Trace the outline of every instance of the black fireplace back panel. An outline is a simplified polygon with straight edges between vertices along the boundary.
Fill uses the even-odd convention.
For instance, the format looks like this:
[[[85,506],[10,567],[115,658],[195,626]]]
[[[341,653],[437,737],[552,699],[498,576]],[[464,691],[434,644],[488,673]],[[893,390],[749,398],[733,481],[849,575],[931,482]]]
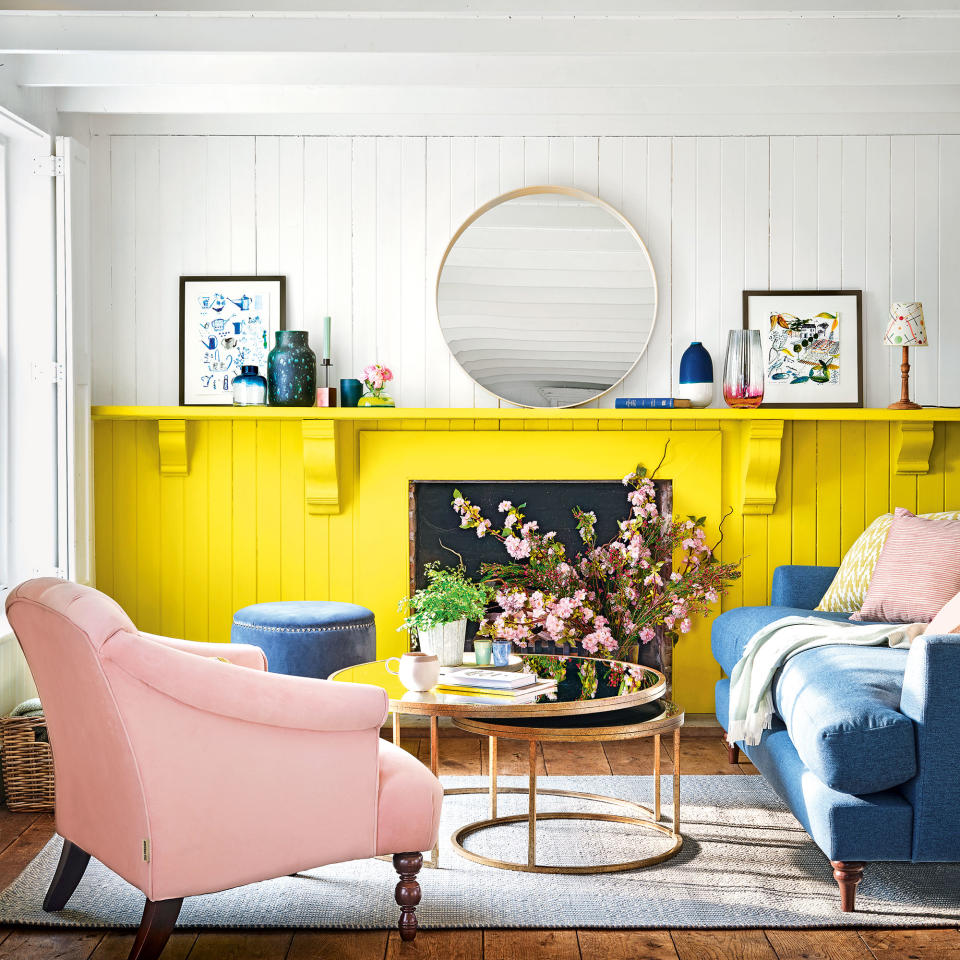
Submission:
[[[469,576],[478,578],[482,562],[508,562],[510,558],[500,541],[491,536],[478,538],[474,529],[460,529],[458,516],[451,505],[454,488],[459,489],[465,498],[480,507],[482,515],[501,528],[505,516],[496,509],[501,501],[508,499],[518,506],[524,503],[525,520],[537,520],[541,532],[556,531],[557,537],[566,547],[568,556],[576,555],[582,545],[571,510],[575,506],[594,511],[598,519],[596,527],[597,542],[607,542],[617,535],[619,521],[628,517],[627,488],[619,481],[532,482],[415,482],[411,483],[411,515],[413,550],[412,584],[416,589],[425,585],[423,566],[437,560],[444,566],[455,567],[460,560],[444,546],[461,554]],[[656,481],[660,511],[669,513],[671,509],[671,486],[669,481]],[[467,629],[471,641],[477,627],[471,623]]]

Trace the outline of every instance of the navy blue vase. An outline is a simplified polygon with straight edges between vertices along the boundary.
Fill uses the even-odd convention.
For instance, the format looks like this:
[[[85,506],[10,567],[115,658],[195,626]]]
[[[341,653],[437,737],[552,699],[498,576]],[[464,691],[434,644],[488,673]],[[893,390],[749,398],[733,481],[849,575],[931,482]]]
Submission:
[[[317,362],[315,354],[308,344],[308,332],[301,330],[285,330],[276,332],[276,346],[268,354],[267,377],[269,404],[273,406],[314,406],[316,399]]]
[[[693,341],[681,356],[676,397],[690,401],[692,407],[706,407],[712,402],[714,378],[712,358],[700,341]]]

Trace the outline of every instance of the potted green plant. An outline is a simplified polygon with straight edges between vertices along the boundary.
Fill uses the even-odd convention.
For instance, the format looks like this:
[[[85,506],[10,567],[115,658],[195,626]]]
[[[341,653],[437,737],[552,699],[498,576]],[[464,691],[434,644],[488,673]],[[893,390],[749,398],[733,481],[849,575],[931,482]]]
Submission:
[[[416,633],[422,652],[436,655],[441,666],[457,666],[463,664],[463,658],[467,620],[480,620],[484,616],[491,590],[485,585],[476,583],[467,578],[463,564],[454,568],[442,567],[438,561],[424,566],[427,585],[400,602],[398,609],[409,611],[400,629],[412,630]]]

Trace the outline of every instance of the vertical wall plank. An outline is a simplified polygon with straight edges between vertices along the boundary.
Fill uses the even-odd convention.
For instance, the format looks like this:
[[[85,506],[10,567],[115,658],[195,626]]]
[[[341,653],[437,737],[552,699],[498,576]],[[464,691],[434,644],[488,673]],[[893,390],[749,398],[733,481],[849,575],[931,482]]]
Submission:
[[[234,611],[231,579],[223,574],[233,558],[233,489],[231,464],[233,456],[233,428],[230,421],[211,420],[207,425],[207,437],[209,472],[209,481],[207,493],[207,514],[209,554],[208,563],[209,574],[208,583],[208,636],[211,641],[226,642],[230,640],[230,630]]]
[[[470,137],[456,137],[451,140],[450,153],[450,204],[446,235],[447,241],[476,208],[475,194],[476,180],[476,148],[475,139]],[[469,407],[474,405],[474,381],[454,358],[450,351],[446,350],[449,373],[449,405],[456,407]]]
[[[845,552],[873,519],[865,515],[865,424],[856,422],[842,422],[841,427],[840,496],[841,500],[840,525],[840,552]]]
[[[136,311],[136,139],[130,137],[118,136],[111,138],[111,206],[110,256],[111,300],[116,313],[111,315],[113,322],[111,333],[112,363],[111,371],[113,403],[145,402],[137,389],[137,335],[136,324],[130,322],[131,311]],[[94,343],[92,351],[95,355],[100,344]]]
[[[257,136],[255,146],[256,176],[256,195],[255,202],[257,233],[256,238],[257,275],[281,274],[279,253],[280,241],[279,208],[280,138],[271,136]]]
[[[114,475],[113,456],[113,421],[94,422],[93,434],[94,500],[94,519],[96,554],[96,585],[99,590],[115,596],[113,515],[114,511],[113,482]]]
[[[816,494],[816,563],[823,565],[838,565],[841,558],[841,476],[839,468],[841,461],[841,424],[835,421],[820,421],[817,425]]]
[[[673,164],[671,264],[671,321],[670,328],[673,345],[671,363],[671,384],[677,384],[680,356],[688,344],[697,338],[696,285],[697,244],[696,239],[697,185],[697,141],[691,138],[675,138],[673,145]]]
[[[402,331],[396,394],[403,406],[420,407],[426,406],[426,351],[427,325],[437,325],[433,294],[428,297],[429,278],[426,263],[426,140],[422,138],[404,138],[402,142],[401,203],[400,214],[403,226],[401,247],[399,325],[398,334]]]
[[[474,210],[501,193],[500,184],[500,139],[493,137],[480,137],[475,140],[475,175]],[[496,408],[499,403],[498,398],[476,383],[473,386],[473,405],[480,408]]]
[[[376,303],[377,357],[400,377],[401,335],[398,312],[401,301],[401,251],[403,232],[401,195],[402,147],[399,137],[378,138],[376,159],[377,177],[376,238],[377,256],[375,288]]]
[[[913,136],[895,136],[890,138],[890,269],[889,302],[907,302],[924,299],[918,295],[915,287],[916,273],[915,205],[916,191],[915,143]],[[891,347],[885,347],[889,362],[888,371],[890,400],[899,399],[901,382],[900,366],[901,350]],[[915,372],[911,379],[911,388],[916,385]],[[911,354],[911,360],[917,355],[915,349]]]
[[[112,364],[113,331],[111,266],[113,249],[112,238],[112,174],[111,151],[112,137],[105,135],[93,135],[90,140],[90,219],[91,246],[90,253],[91,340],[94,347],[91,356],[92,400],[93,404],[108,404],[113,402],[114,384]],[[163,329],[169,334],[169,313]]]
[[[155,266],[160,259],[160,243],[162,236],[156,228],[160,221],[160,170],[159,137],[134,137],[135,162],[135,204],[134,265],[135,298],[132,305],[133,323],[136,339],[136,386],[138,402],[144,402],[160,393],[159,367],[156,361],[157,313],[161,295],[161,278]],[[131,310],[127,309],[126,316],[129,324]],[[153,229],[143,229],[146,224],[152,225]]]
[[[280,559],[280,590],[279,597],[285,600],[302,600],[305,596],[305,512],[303,456],[301,432],[301,424],[296,421],[284,421],[279,424],[280,438],[280,468],[279,487],[280,523],[279,527]]]
[[[888,375],[891,348],[884,345],[882,339],[886,326],[890,302],[891,211],[890,202],[890,137],[867,137],[866,142],[866,246],[865,281],[863,301],[864,317],[864,366],[869,375],[865,378],[866,406],[885,406],[899,395],[899,390],[891,397]]]
[[[276,272],[286,274],[286,294],[287,328],[308,330],[311,345],[319,357],[322,347],[320,339],[321,316],[316,305],[305,301],[304,226],[305,213],[304,200],[304,140],[299,137],[281,137],[278,146],[277,218],[278,228],[277,263]]]
[[[332,347],[335,377],[340,378],[359,377],[361,364],[368,361],[359,362],[353,351],[353,280],[353,268],[351,238],[352,231],[351,218],[353,187],[351,158],[352,142],[350,138],[338,137],[329,139],[326,172],[327,239],[326,311],[332,316]],[[324,176],[323,168],[314,168],[314,176]]]
[[[209,422],[199,421],[189,425],[192,438],[190,457],[190,472],[183,480],[184,574],[183,588],[184,606],[184,635],[186,639],[204,641],[208,639],[210,626],[209,603],[210,548],[208,516],[211,476],[209,470]],[[249,557],[244,560],[249,564]]]
[[[818,138],[812,136],[796,137],[794,142],[793,219],[793,285],[795,289],[817,289],[818,251],[818,168],[819,146]]]
[[[816,564],[817,508],[817,422],[795,421],[793,425],[792,434],[793,443],[792,460],[793,473],[792,492],[793,517],[792,532],[792,562],[798,564]]]
[[[436,278],[440,262],[450,238],[449,228],[451,140],[431,137],[427,139],[426,156],[426,181],[429,185],[426,201],[426,271],[424,279],[426,310],[426,384],[425,399],[428,406],[450,406],[450,354],[437,322],[436,307]]]
[[[257,426],[255,422],[243,421],[233,421],[232,426],[232,528],[231,547],[233,556],[232,563],[232,608],[236,610],[257,602],[257,564],[251,560],[259,554],[259,530],[257,520]]]
[[[842,277],[842,172],[843,168],[842,153],[842,138],[837,136],[819,137],[818,148],[818,214],[817,237],[817,289],[841,289]]]
[[[914,138],[915,154],[916,186],[914,209],[915,276],[914,291],[916,298],[922,302],[929,342],[932,347],[911,351],[912,377],[912,396],[915,401],[927,405],[939,405],[940,384],[938,359],[942,349],[939,294],[940,276],[940,228],[938,202],[941,187],[939,163],[939,138],[935,136],[919,136]]]
[[[148,632],[158,632],[160,627],[160,609],[161,605],[159,553],[157,547],[160,541],[159,512],[156,507],[160,499],[158,461],[156,442],[157,423],[149,421],[135,421],[136,451],[136,483],[138,510],[136,516],[136,555],[124,559],[136,569],[137,599],[137,626]]]
[[[256,589],[258,602],[271,602],[281,596],[281,580],[283,541],[279,534],[281,530],[281,506],[277,491],[281,489],[281,461],[280,422],[263,420],[256,423],[256,515],[257,537],[256,568]]]
[[[713,357],[718,356],[720,347],[722,288],[722,265],[723,229],[721,206],[723,202],[723,212],[739,223],[742,219],[743,209],[742,202],[736,211],[727,207],[722,171],[722,140],[718,138],[699,138],[697,145],[696,270],[696,305],[695,339],[700,340]],[[688,343],[679,341],[673,345],[679,372],[679,358]],[[734,163],[734,179],[742,180],[738,165]],[[739,264],[735,263],[732,270],[736,272]],[[738,244],[742,255],[743,243]]]
[[[794,269],[794,186],[795,178],[794,155],[794,137],[770,137],[769,149],[769,289],[794,289]]]
[[[352,252],[353,274],[353,342],[355,363],[358,369],[378,361],[377,323],[376,318],[377,298],[376,283],[378,258],[377,253],[377,212],[376,139],[369,137],[355,137],[352,144]]]
[[[960,304],[960,270],[955,268],[960,261],[960,179],[948,172],[960,170],[960,136],[944,136],[940,138],[939,253],[940,259],[939,302],[945,311],[951,305]],[[956,372],[956,357],[960,355],[960,324],[954,319],[948,323],[944,312],[944,321],[939,324],[939,344],[933,346],[938,355],[940,388],[939,403],[943,406],[960,406],[960,379]]]

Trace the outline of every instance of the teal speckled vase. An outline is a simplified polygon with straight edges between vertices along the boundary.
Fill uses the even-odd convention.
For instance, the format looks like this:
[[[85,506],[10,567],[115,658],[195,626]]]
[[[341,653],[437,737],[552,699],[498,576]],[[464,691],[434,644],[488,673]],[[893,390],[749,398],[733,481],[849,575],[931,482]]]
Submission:
[[[316,356],[308,343],[308,332],[301,330],[276,331],[276,344],[269,354],[267,366],[268,398],[270,406],[314,406],[316,399],[316,375],[317,367]]]

